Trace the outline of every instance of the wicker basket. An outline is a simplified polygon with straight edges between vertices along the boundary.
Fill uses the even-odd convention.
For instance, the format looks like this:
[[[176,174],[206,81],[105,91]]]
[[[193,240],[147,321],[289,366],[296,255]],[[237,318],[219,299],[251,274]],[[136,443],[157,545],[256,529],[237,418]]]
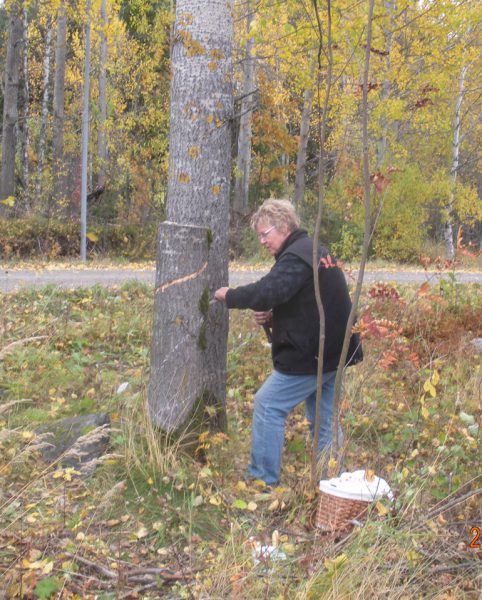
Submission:
[[[371,502],[343,498],[320,491],[317,509],[314,523],[316,528],[329,533],[340,533],[348,531],[352,528],[353,524],[350,522],[354,519],[360,519],[365,515]]]

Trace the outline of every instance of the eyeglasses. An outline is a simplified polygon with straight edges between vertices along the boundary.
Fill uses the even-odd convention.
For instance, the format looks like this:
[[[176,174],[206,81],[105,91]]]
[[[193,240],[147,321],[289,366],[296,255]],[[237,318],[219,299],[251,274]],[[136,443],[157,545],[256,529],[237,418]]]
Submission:
[[[265,240],[270,232],[274,229],[275,229],[275,226],[273,226],[271,227],[265,231],[258,234],[257,233],[258,238],[260,241]]]

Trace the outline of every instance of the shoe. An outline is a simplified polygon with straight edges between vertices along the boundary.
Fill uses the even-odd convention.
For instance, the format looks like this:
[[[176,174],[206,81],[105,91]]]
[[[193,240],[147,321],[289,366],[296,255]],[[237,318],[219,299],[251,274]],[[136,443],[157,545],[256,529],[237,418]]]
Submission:
[[[254,477],[250,475],[245,475],[242,479],[247,485],[256,487],[260,489],[260,492],[264,492],[268,493],[272,492],[274,488],[278,485],[278,483],[270,484],[265,483],[263,480]]]

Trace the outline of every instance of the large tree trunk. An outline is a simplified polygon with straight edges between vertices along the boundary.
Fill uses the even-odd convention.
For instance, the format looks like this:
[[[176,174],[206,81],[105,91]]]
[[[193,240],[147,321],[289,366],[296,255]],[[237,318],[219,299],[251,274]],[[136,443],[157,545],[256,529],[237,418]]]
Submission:
[[[59,8],[57,19],[57,32],[55,52],[55,66],[53,100],[53,131],[52,135],[53,175],[53,202],[55,209],[62,200],[65,200],[66,192],[65,188],[66,180],[64,154],[64,121],[65,115],[64,111],[65,91],[66,44],[67,19],[64,2],[62,2]]]
[[[41,115],[41,121],[39,137],[38,150],[37,177],[36,200],[37,206],[40,206],[43,184],[43,169],[44,163],[47,132],[49,100],[49,93],[51,58],[51,49],[52,25],[49,17],[47,24],[47,28],[45,40],[45,50],[43,66],[43,93]]]
[[[212,426],[225,428],[225,410],[226,358],[228,319],[226,309],[210,302],[216,288],[228,283],[228,243],[232,84],[231,61],[232,39],[232,2],[224,0],[178,0],[172,50],[172,65],[169,175],[166,213],[168,221],[161,225],[159,233],[149,395],[150,414],[154,423],[169,432],[188,427],[194,417],[209,418]]]
[[[22,2],[18,0],[11,4],[9,16],[9,31],[5,71],[2,140],[2,163],[0,187],[0,201],[15,195],[15,166],[16,144],[16,130],[18,118],[18,97],[20,52],[22,40]],[[6,204],[0,204],[0,217],[7,212]]]
[[[449,202],[445,208],[446,212],[446,217],[444,225],[444,237],[446,252],[446,258],[452,261],[455,257],[455,250],[453,228],[453,207],[455,196],[455,190],[460,158],[461,119],[461,110],[464,93],[465,81],[468,66],[464,65],[461,70],[458,83],[458,92],[455,105],[452,150],[452,162],[450,174],[451,174],[452,189]]]
[[[102,188],[105,184],[105,172],[107,160],[107,148],[105,131],[105,127],[107,116],[107,65],[108,51],[106,31],[107,25],[107,0],[101,0],[101,23],[102,27],[100,35],[100,53],[99,76],[99,111],[100,115],[98,133],[98,169],[96,185]]]
[[[244,8],[248,11],[246,18],[246,31],[248,35],[244,63],[244,83],[241,103],[240,104],[240,113],[236,170],[232,215],[234,220],[238,221],[247,214],[249,207],[249,182],[251,163],[252,115],[254,100],[254,63],[252,52],[254,40],[249,36],[254,15],[251,11],[251,6],[249,0]]]

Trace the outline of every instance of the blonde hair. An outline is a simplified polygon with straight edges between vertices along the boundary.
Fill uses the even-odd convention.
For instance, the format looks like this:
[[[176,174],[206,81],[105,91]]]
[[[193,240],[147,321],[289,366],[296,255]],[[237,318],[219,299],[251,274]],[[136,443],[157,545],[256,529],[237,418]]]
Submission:
[[[291,232],[300,227],[300,220],[292,203],[286,199],[267,199],[252,216],[251,221],[251,226],[254,230],[261,221],[265,222],[268,226],[274,226],[277,230],[282,231],[286,230]]]

